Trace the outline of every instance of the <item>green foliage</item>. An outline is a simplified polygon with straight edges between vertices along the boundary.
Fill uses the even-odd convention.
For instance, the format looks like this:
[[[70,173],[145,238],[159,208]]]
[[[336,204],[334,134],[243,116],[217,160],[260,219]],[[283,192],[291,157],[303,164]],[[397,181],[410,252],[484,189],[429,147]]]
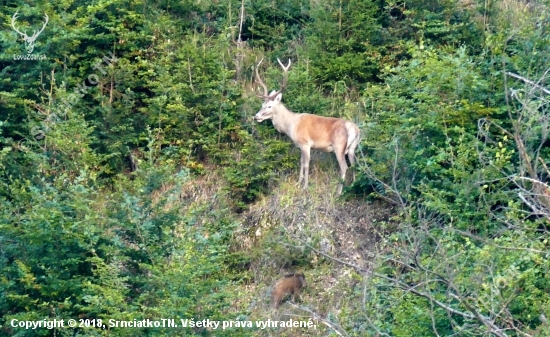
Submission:
[[[398,67],[386,69],[386,84],[369,87],[365,92],[363,100],[369,116],[365,132],[366,146],[373,150],[366,159],[378,176],[390,179],[390,174],[398,174],[405,185],[395,186],[406,194],[411,192],[411,186],[422,189],[427,183],[429,188],[437,188],[435,199],[446,198],[445,194],[458,179],[468,179],[470,175],[469,171],[476,160],[475,149],[470,143],[475,140],[476,119],[494,115],[494,110],[486,107],[482,103],[488,94],[488,85],[479,74],[475,63],[462,48],[450,53],[438,52],[429,47],[411,45],[410,52],[413,58],[402,62]],[[388,171],[386,167],[396,165],[397,172]]]
[[[239,158],[234,158],[232,162],[224,169],[225,178],[229,184],[229,193],[234,202],[237,211],[246,208],[246,204],[254,201],[260,196],[266,192],[269,185],[276,179],[277,175],[292,168],[295,168],[300,159],[290,155],[291,151],[293,145],[286,139],[280,140],[276,139],[272,140],[262,138],[262,140],[254,139],[247,132],[243,131],[238,135],[243,142],[242,149],[239,154]]]
[[[353,85],[374,79],[377,73],[377,46],[379,42],[377,32],[380,27],[376,17],[378,10],[375,2],[355,0],[347,1],[330,1],[317,4],[312,10],[313,21],[306,30],[306,53],[311,56],[311,71],[318,84],[343,80],[349,85]]]
[[[206,216],[202,230],[194,226],[195,214],[181,212],[179,197],[180,186],[190,178],[186,170],[173,174],[168,166],[155,166],[161,159],[152,146],[148,158],[135,173],[132,181],[120,175],[112,192],[98,189],[97,174],[86,165],[87,157],[69,155],[81,152],[67,146],[60,139],[52,144],[52,149],[68,156],[56,156],[55,166],[48,165],[47,156],[29,151],[27,155],[36,160],[41,159],[42,176],[27,180],[11,178],[7,187],[7,196],[2,197],[0,224],[2,251],[0,260],[1,324],[6,333],[14,332],[7,323],[12,319],[29,320],[76,318],[134,320],[163,318],[168,317],[224,319],[223,312],[232,296],[224,290],[230,283],[225,266],[234,223],[223,216]],[[77,130],[72,123],[57,124],[49,139],[53,140],[60,128]],[[133,335],[138,330],[114,329],[118,335]],[[170,335],[179,334],[173,329],[159,329],[155,334]],[[79,164],[81,170],[75,171],[64,164]],[[84,329],[80,333],[94,335],[92,331]],[[84,138],[84,146],[93,140]],[[216,235],[205,235],[209,230]]]
[[[410,59],[400,62],[397,67],[386,67],[384,85],[372,86],[365,91],[364,106],[368,107],[367,140],[369,155],[363,162],[364,173],[360,186],[372,184],[377,195],[394,199],[401,207],[401,218],[396,219],[404,229],[393,234],[384,260],[398,261],[396,266],[379,265],[381,275],[374,296],[376,302],[367,306],[367,313],[377,320],[376,326],[397,335],[424,335],[436,330],[440,336],[460,332],[475,334],[496,329],[514,322],[518,331],[542,331],[548,296],[542,295],[549,287],[545,274],[547,266],[539,262],[548,249],[542,232],[537,233],[545,220],[537,220],[530,202],[540,202],[540,207],[546,209],[547,203],[536,198],[526,200],[522,193],[530,195],[535,187],[517,182],[524,173],[536,181],[547,174],[535,161],[544,161],[539,152],[547,138],[546,125],[539,120],[546,117],[548,109],[541,107],[538,95],[512,95],[507,105],[501,94],[492,95],[493,90],[500,90],[502,83],[493,84],[485,80],[488,69],[482,69],[485,60],[468,56],[465,48],[436,48],[422,43],[409,49]],[[376,311],[391,304],[391,312],[381,313]],[[495,313],[504,311],[506,315],[495,317]],[[524,289],[530,289],[527,296],[522,296]],[[505,119],[502,112],[506,110],[510,113]],[[538,294],[539,302],[530,294]]]
[[[394,229],[379,241],[381,255],[368,263],[372,274],[339,308],[326,308],[328,317],[340,312],[342,328],[351,335],[476,335],[497,333],[493,326],[509,329],[508,335],[544,334],[550,312],[548,249],[548,134],[547,71],[550,66],[548,3],[541,1],[522,2],[414,1],[405,3],[381,1],[345,0],[322,2],[298,0],[272,1],[95,1],[64,0],[56,3],[7,1],[0,10],[4,25],[0,40],[0,335],[181,335],[180,329],[24,331],[10,328],[9,319],[36,320],[52,318],[150,319],[172,317],[231,319],[243,308],[232,305],[242,299],[234,287],[251,263],[278,268],[312,267],[307,251],[284,238],[280,224],[261,224],[263,233],[249,252],[236,251],[235,233],[245,233],[233,212],[241,212],[277,184],[280,173],[298,172],[299,152],[287,137],[276,132],[268,121],[260,125],[249,120],[261,102],[252,99],[253,65],[263,56],[269,88],[278,86],[282,73],[275,60],[292,58],[293,64],[284,101],[291,110],[352,119],[361,127],[362,140],[355,184],[349,190],[349,197],[367,195],[395,201],[399,208],[390,220]],[[37,61],[14,60],[12,55],[27,53],[21,37],[9,25],[16,10],[20,14],[17,24],[29,33],[41,24],[46,11],[50,22],[37,39],[34,52],[48,57]],[[220,193],[206,201],[181,194],[202,173],[222,177]],[[185,330],[185,335],[210,335],[210,330]]]
[[[242,39],[250,41],[252,47],[261,47],[265,50],[273,50],[277,55],[282,54],[288,49],[293,49],[292,40],[298,38],[303,34],[302,30],[309,20],[310,2],[302,0],[288,0],[275,2],[262,0],[263,1],[252,1],[246,9],[250,16],[245,19],[243,30]]]

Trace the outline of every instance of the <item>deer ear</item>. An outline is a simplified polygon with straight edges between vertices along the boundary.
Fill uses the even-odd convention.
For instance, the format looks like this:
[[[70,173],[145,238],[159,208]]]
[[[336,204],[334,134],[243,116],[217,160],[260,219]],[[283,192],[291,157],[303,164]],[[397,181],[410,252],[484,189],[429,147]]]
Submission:
[[[274,99],[275,102],[280,102],[282,99],[282,93],[279,93]]]

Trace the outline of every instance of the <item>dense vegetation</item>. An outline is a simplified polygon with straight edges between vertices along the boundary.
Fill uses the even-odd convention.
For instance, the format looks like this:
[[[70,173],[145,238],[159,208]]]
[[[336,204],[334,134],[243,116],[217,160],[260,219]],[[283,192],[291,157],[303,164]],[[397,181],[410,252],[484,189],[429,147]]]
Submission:
[[[0,169],[0,336],[99,335],[293,335],[298,331],[253,329],[229,330],[150,328],[27,330],[11,327],[11,320],[78,319],[131,320],[173,318],[228,320],[268,319],[272,313],[258,303],[269,302],[262,290],[284,271],[303,270],[310,285],[295,312],[318,321],[318,330],[299,330],[303,335],[378,336],[550,336],[550,191],[548,186],[550,158],[550,4],[547,0],[451,1],[412,0],[404,2],[352,0],[160,1],[131,0],[32,2],[2,0],[0,10]],[[270,123],[256,124],[251,118],[260,105],[253,81],[254,66],[264,57],[261,71],[271,86],[279,84],[281,73],[276,58],[294,60],[283,102],[292,110],[355,120],[362,133],[355,181],[338,200],[333,155],[312,163],[310,192],[287,187],[286,180],[297,181],[299,154],[289,140],[275,131]],[[365,207],[376,207],[378,215],[368,228],[362,222],[348,223],[327,212],[326,226],[316,226],[312,219],[328,209],[315,203],[326,202],[350,215]],[[44,12],[49,21],[36,40],[31,54],[45,56],[30,60],[17,59],[16,55],[29,55],[29,44],[11,27],[30,34],[45,22]],[[346,226],[366,236],[356,235],[354,244],[344,244],[337,229]],[[320,188],[322,172],[312,168],[326,164],[333,184]],[[334,283],[316,281],[323,273],[333,275]],[[374,238],[367,248],[364,237]]]

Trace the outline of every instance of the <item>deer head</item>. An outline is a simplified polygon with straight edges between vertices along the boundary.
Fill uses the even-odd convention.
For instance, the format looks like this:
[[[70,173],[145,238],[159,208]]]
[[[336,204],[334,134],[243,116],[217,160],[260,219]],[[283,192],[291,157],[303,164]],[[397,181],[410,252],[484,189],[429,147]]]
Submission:
[[[32,53],[34,48],[34,44],[37,38],[42,32],[45,28],[49,20],[48,14],[44,13],[45,21],[42,28],[38,32],[35,30],[33,30],[33,35],[29,37],[26,33],[26,31],[24,32],[19,31],[15,25],[16,20],[18,16],[18,11],[16,11],[12,18],[11,23],[12,27],[17,33],[21,35],[25,43],[27,51],[28,54]]]
[[[268,90],[266,85],[259,75],[258,69],[263,60],[263,58],[257,65],[255,70],[256,78],[256,82],[261,85],[264,91],[264,95],[255,95],[258,97],[263,99],[264,101],[261,108],[258,112],[254,117],[257,122],[261,122],[264,120],[272,118],[277,106],[281,102],[282,98],[282,93],[286,87],[288,78],[288,71],[291,65],[291,59],[285,67],[278,58],[278,62],[283,69],[283,80],[278,91],[273,90],[268,95]]]

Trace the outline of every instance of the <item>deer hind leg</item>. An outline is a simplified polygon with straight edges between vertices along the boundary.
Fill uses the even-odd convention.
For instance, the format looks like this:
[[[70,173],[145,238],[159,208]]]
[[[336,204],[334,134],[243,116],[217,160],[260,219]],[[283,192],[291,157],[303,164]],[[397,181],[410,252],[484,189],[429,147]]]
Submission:
[[[303,180],[303,189],[306,189],[308,185],[309,161],[310,163],[310,148],[309,146],[305,146],[301,148],[301,166],[300,170],[299,185]]]
[[[359,130],[356,125],[350,122],[346,122],[346,127],[348,135],[348,139],[346,153],[348,156],[350,162],[350,166],[354,166],[356,157],[355,156],[355,152],[358,145],[360,141],[360,135]],[[355,170],[353,170],[353,181],[355,181]]]
[[[346,172],[348,167],[345,157],[348,150],[348,128],[347,124],[342,123],[339,127],[334,130],[335,131],[332,136],[332,144],[333,150],[336,156],[340,169],[341,176],[340,183],[338,189],[338,195],[341,194],[346,176]]]
[[[343,150],[341,151],[335,152],[340,168],[341,178],[338,189],[338,194],[342,194],[343,184],[344,180],[345,182],[346,172],[348,167],[346,161],[344,152]]]
[[[350,162],[350,166],[354,166],[356,161],[355,152],[357,146],[359,141],[359,137],[357,137],[356,140],[352,141],[348,149],[348,155],[347,153]],[[353,181],[355,181],[355,169],[352,169],[353,174]]]

